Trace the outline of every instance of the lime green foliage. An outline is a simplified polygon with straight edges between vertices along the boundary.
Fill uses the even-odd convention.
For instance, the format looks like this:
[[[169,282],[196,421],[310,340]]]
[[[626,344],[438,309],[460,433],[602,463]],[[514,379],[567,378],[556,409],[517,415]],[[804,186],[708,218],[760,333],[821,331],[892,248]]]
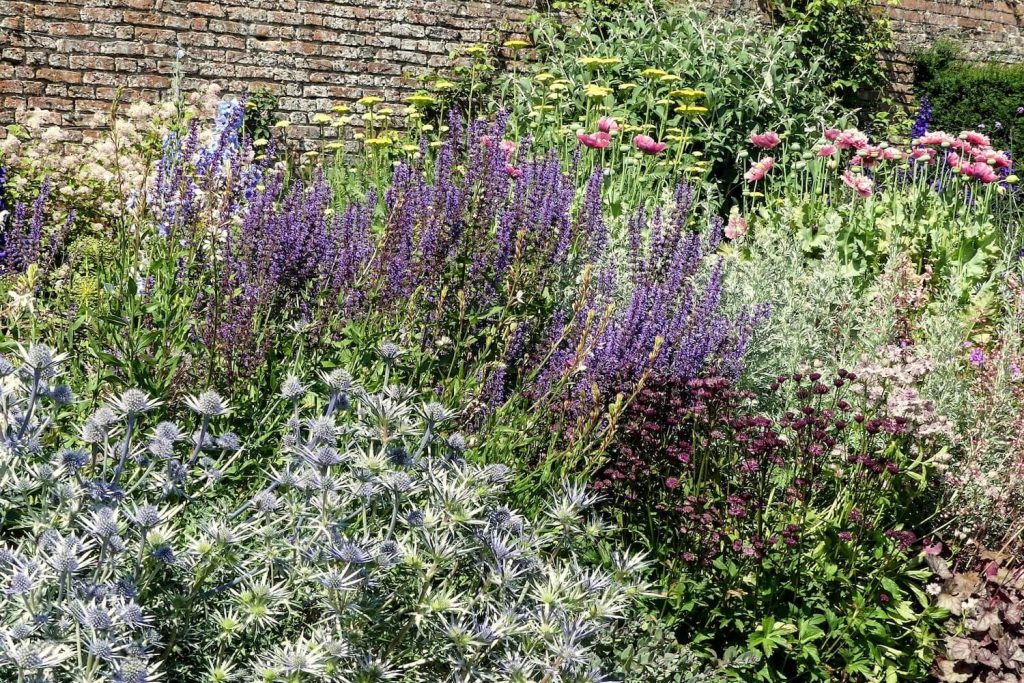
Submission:
[[[918,54],[915,79],[915,93],[928,97],[933,108],[932,127],[947,130],[972,130],[980,128],[992,138],[993,145],[1010,150],[1016,158],[1021,152],[1021,141],[1024,134],[1024,118],[1017,110],[1024,105],[1024,65],[980,64],[969,62],[958,44],[948,41],[939,41],[929,50]]]

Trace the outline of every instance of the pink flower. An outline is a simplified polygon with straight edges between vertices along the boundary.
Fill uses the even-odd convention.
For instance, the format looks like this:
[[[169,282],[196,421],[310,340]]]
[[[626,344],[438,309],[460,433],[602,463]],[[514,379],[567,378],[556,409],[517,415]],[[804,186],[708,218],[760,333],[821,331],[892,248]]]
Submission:
[[[727,238],[731,240],[736,239],[745,235],[748,229],[748,222],[735,208],[730,214],[726,227],[724,229],[724,233]]]
[[[507,174],[511,177],[516,179],[521,178],[523,174],[522,170],[517,168],[510,164],[506,164],[505,169]]]
[[[842,149],[860,149],[866,147],[869,143],[867,135],[859,130],[850,128],[839,133],[835,139],[837,146]]]
[[[848,169],[842,175],[842,179],[844,183],[855,191],[860,197],[865,198],[872,196],[873,192],[874,182],[869,178],[861,174],[856,174]]]
[[[947,147],[958,141],[952,136],[944,132],[938,131],[927,133],[912,141],[913,146],[923,145],[942,146]]]
[[[756,182],[764,178],[774,165],[775,159],[770,156],[762,159],[753,164],[750,168],[744,175],[746,182]]]
[[[598,121],[597,125],[600,132],[607,133],[609,134],[618,130],[620,128],[614,118],[608,117],[601,117]]]
[[[667,147],[666,143],[661,143],[646,135],[641,134],[636,136],[633,141],[635,147],[642,152],[649,155],[657,155],[663,152]]]
[[[773,149],[781,143],[781,140],[778,134],[773,131],[769,131],[761,134],[751,134],[750,139],[751,143],[760,148],[765,149]]]
[[[680,484],[679,479],[675,477],[668,477],[665,481],[665,485],[667,489],[673,490],[678,488]]]
[[[506,139],[499,142],[499,149],[506,157],[510,157],[511,155],[515,153],[517,146],[515,142],[511,140]]]
[[[831,141],[835,141],[839,135],[841,131],[839,129],[832,128],[824,130],[824,136],[827,140]]]
[[[989,149],[987,150],[974,150],[973,153],[975,160],[984,162],[997,168],[1008,168],[1011,164],[1010,160],[1004,152],[999,152]]]
[[[920,148],[916,148],[911,152],[910,157],[916,161],[921,160],[928,161],[932,159],[932,152],[929,150]]]
[[[818,157],[829,157],[834,155],[839,149],[833,144],[826,144],[821,147],[818,152]]]
[[[887,147],[881,150],[881,158],[888,161],[901,161],[904,156],[903,152],[899,148],[893,147]]]
[[[590,133],[583,133],[581,132],[576,134],[580,143],[589,148],[598,149],[604,149],[608,147],[611,141],[610,135],[604,132]]]
[[[955,152],[951,152],[946,155],[946,163],[951,167],[956,167],[960,165],[961,161],[959,155]]]
[[[990,147],[990,139],[983,134],[973,131],[966,131],[961,133],[961,137],[971,144],[982,147]]]
[[[479,138],[482,145],[489,148],[492,145],[493,139],[490,135],[483,135]]]
[[[960,172],[967,176],[978,180],[985,184],[988,184],[998,180],[998,176],[992,167],[988,164],[984,162],[975,162],[968,164],[962,164],[960,167]]]

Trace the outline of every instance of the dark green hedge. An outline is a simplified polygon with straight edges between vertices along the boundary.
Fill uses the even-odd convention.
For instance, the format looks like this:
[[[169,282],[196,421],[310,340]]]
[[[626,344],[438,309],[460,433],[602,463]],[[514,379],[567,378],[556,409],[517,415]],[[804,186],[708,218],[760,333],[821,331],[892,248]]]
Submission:
[[[934,108],[929,130],[943,130],[955,134],[963,130],[978,130],[990,136],[995,147],[1010,150],[1015,158],[1024,152],[1024,116],[1018,114],[1018,108],[1024,106],[1024,64],[1011,65],[970,63],[963,58],[957,46],[950,42],[940,41],[931,49],[918,55],[915,78],[915,91],[920,96],[927,96]]]

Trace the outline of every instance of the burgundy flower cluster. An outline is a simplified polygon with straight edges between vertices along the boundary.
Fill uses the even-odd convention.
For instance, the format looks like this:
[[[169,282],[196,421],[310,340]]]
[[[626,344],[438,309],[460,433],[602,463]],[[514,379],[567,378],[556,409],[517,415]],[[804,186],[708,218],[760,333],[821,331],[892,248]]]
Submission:
[[[908,551],[918,538],[904,527],[917,480],[907,474],[931,437],[916,433],[914,422],[851,390],[862,382],[856,373],[842,370],[829,381],[816,372],[779,377],[771,386],[776,401],[798,406],[790,410],[764,413],[753,395],[721,377],[681,380],[652,375],[626,410],[608,461],[592,484],[648,538],[653,534],[672,538],[661,546],[677,548],[681,560],[705,566],[722,554],[755,561],[823,539],[850,544],[880,532],[902,551]]]

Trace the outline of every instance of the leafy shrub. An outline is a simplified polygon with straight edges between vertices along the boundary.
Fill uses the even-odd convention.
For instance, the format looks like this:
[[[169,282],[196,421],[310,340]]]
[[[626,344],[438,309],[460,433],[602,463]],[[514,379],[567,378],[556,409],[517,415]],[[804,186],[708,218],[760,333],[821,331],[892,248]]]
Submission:
[[[885,89],[889,81],[886,67],[880,56],[892,52],[895,48],[891,26],[883,7],[864,0],[789,0],[772,6],[773,14],[786,25],[795,29],[800,36],[801,53],[824,74],[824,87],[841,96],[846,104],[853,105],[866,96],[886,97]]]
[[[940,40],[929,50],[916,56],[915,91],[928,99],[934,126],[946,130],[968,130],[981,129],[992,138],[993,144],[1008,149],[1016,158],[1021,152],[1020,143],[1024,134],[1024,120],[1020,109],[1024,104],[1024,67],[1017,65],[991,64],[976,64],[966,59],[959,45],[947,40]],[[963,97],[964,93],[970,93],[970,97]]]
[[[808,130],[817,130],[832,113],[832,101],[823,86],[824,76],[814,60],[804,64],[798,52],[798,39],[789,31],[765,31],[750,22],[711,17],[691,8],[635,3],[622,11],[581,13],[576,21],[563,23],[538,17],[531,32],[537,60],[530,67],[500,75],[492,99],[512,112],[513,131],[520,137],[529,134],[544,147],[561,148],[567,157],[577,145],[575,132],[595,130],[598,117],[613,117],[621,123],[621,135],[647,134],[668,144],[664,159],[659,164],[633,162],[612,180],[628,185],[672,185],[685,171],[693,180],[709,176],[725,183],[725,191],[738,179],[732,162],[750,132],[771,127],[787,131],[794,141],[804,139]],[[633,190],[627,198],[611,197],[613,205],[633,206],[645,195]],[[608,155],[628,150],[628,140],[620,143],[613,133]]]
[[[148,681],[164,670],[178,679],[228,680],[239,674],[266,681],[333,680],[594,680],[592,640],[611,622],[628,616],[632,602],[644,592],[641,557],[609,549],[607,569],[590,561],[609,529],[591,512],[596,498],[579,486],[568,486],[533,518],[506,507],[505,486],[513,472],[501,465],[469,465],[463,455],[472,442],[457,433],[442,433],[456,414],[396,384],[369,393],[340,368],[321,374],[327,393],[315,397],[295,376],[285,382],[281,394],[292,415],[284,430],[279,462],[263,489],[232,511],[229,498],[210,496],[247,446],[236,434],[214,428],[231,410],[215,392],[206,391],[186,401],[195,416],[185,427],[155,419],[161,401],[131,388],[97,408],[75,434],[61,417],[72,398],[66,386],[54,384],[65,356],[37,344],[20,350],[20,365],[3,358],[2,551],[0,669],[19,679]]]
[[[626,528],[671,567],[670,599],[688,643],[718,651],[744,644],[764,654],[758,677],[767,680],[830,680],[839,675],[922,677],[928,667],[935,611],[928,607],[910,549],[917,537],[907,526],[922,523],[928,513],[919,504],[935,459],[946,460],[941,444],[952,434],[949,425],[915,390],[928,367],[897,349],[886,350],[890,363],[842,370],[830,380],[815,372],[778,378],[774,390],[789,392],[794,410],[764,415],[748,392],[736,391],[721,379],[700,379],[682,383],[647,381],[621,419],[608,463],[593,486],[610,497]],[[854,604],[853,614],[837,612],[835,605]]]

